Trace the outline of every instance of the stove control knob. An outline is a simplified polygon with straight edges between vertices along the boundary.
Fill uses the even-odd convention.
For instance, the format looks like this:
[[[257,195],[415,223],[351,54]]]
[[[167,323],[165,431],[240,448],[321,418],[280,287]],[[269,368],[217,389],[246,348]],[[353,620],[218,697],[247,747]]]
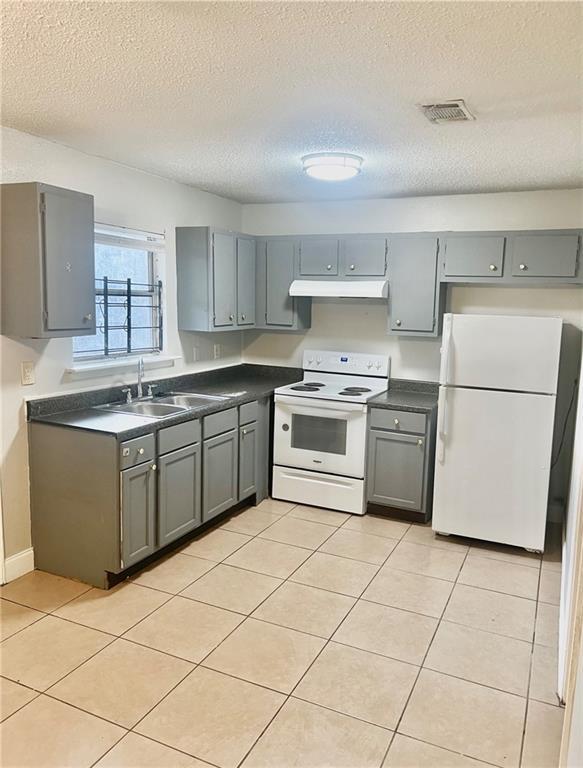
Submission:
[[[381,368],[381,363],[379,362],[377,362],[375,367],[376,367],[377,370],[380,370]]]
[[[323,359],[319,358],[318,357],[316,361],[317,365],[321,365],[322,361],[322,360]]]
[[[308,361],[308,365],[312,365],[314,363],[314,359],[313,358],[309,358]]]
[[[373,367],[373,364],[370,360],[367,364],[367,368],[370,369]]]

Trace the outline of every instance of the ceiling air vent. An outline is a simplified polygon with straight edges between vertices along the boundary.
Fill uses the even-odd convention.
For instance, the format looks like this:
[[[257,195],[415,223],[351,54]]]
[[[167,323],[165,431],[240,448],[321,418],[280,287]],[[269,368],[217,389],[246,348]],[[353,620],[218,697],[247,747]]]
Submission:
[[[420,105],[421,109],[430,122],[440,124],[442,123],[475,120],[475,118],[469,110],[464,101],[460,99],[431,104]]]

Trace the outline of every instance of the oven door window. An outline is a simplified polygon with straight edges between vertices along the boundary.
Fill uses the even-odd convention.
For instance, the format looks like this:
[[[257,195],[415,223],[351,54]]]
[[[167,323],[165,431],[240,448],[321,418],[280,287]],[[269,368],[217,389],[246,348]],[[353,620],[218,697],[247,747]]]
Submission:
[[[346,455],[347,427],[347,420],[299,414],[292,414],[292,423],[291,447],[314,452],[342,455]]]

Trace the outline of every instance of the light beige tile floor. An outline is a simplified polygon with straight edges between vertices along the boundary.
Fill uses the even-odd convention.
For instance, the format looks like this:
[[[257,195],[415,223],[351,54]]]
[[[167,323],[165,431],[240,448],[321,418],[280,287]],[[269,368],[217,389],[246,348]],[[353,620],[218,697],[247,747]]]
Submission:
[[[358,517],[268,499],[258,506],[236,514],[179,551],[107,593],[37,571],[2,588],[1,701],[2,766],[133,768],[239,768],[478,768],[483,765],[556,768],[563,711],[556,697],[559,555],[555,540],[543,559],[510,548],[435,536],[429,528],[374,516]]]

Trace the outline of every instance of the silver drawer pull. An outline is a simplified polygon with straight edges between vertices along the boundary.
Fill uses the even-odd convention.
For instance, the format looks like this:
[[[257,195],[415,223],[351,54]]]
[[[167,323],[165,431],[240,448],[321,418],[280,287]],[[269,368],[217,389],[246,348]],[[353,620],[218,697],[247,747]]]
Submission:
[[[398,318],[395,322],[396,326],[401,326],[401,320],[399,319]]]
[[[143,455],[145,451],[146,450],[142,447],[141,446],[138,450],[138,454],[141,455]]]
[[[245,429],[242,430],[242,435],[245,436],[247,435],[247,430]]]
[[[232,314],[229,315],[229,320],[232,321],[234,320],[234,315]]]
[[[83,318],[84,321],[88,322],[92,321],[93,317],[92,313],[87,313]]]
[[[241,316],[241,320],[244,321],[246,318],[245,314],[242,314]]]
[[[151,466],[151,470],[154,471],[157,469],[157,465],[156,464],[152,464]]]
[[[422,447],[424,443],[423,439],[418,439],[417,443],[418,445],[418,446]]]
[[[527,265],[522,263],[519,265],[519,269],[522,271],[528,270],[527,269]]]
[[[394,421],[394,425],[397,426],[401,423],[400,422],[399,419],[395,418]]]
[[[327,270],[331,270],[332,269],[332,265],[330,264],[329,263],[326,267]]]
[[[490,271],[497,271],[497,266],[494,264],[490,264],[489,267]]]
[[[349,268],[349,269],[353,271],[354,269],[355,271],[355,265],[353,264],[351,264]]]

